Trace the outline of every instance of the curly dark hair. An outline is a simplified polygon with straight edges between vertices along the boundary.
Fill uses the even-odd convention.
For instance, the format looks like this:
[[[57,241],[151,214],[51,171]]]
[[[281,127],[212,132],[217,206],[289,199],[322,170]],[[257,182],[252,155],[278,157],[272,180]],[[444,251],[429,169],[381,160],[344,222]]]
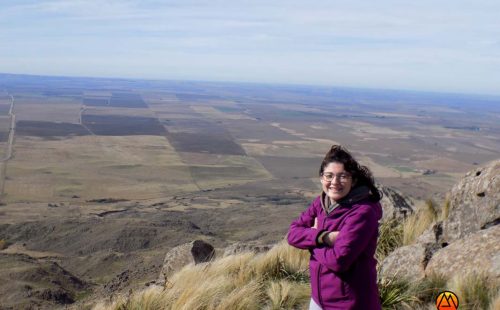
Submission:
[[[376,201],[380,201],[382,197],[382,193],[375,185],[374,177],[368,167],[362,165],[357,162],[347,149],[339,145],[333,145],[324,157],[319,170],[319,175],[322,176],[324,169],[332,162],[343,164],[345,170],[351,174],[353,179],[353,183],[355,187],[362,186],[367,186],[370,190],[371,195],[369,200]]]

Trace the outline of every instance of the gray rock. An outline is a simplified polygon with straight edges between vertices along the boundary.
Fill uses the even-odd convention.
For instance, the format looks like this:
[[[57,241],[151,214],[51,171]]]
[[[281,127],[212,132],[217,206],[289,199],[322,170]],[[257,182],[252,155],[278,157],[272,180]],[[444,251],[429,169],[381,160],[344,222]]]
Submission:
[[[422,279],[425,275],[426,247],[421,244],[413,244],[415,245],[404,246],[395,250],[384,259],[380,268],[380,273],[383,278],[403,278],[411,280],[415,280]]]
[[[445,221],[436,223],[422,234],[417,240],[415,244],[397,249],[385,258],[381,266],[381,275],[385,277],[397,276],[413,280],[422,278],[426,275],[439,272],[451,275],[460,272],[484,271],[498,278],[500,274],[500,208],[500,159],[470,172],[458,183],[453,188],[450,195],[450,205],[449,216]]]
[[[413,203],[409,197],[406,197],[401,193],[391,188],[385,187],[377,183],[377,187],[382,191],[383,195],[381,202],[383,209],[383,217],[382,221],[394,219],[400,220],[405,218],[414,212]]]
[[[436,244],[447,245],[442,239],[443,237],[443,223],[444,222],[440,221],[436,223],[435,223],[417,238],[416,243],[424,244],[427,243],[431,243]]]
[[[430,260],[425,271],[427,275],[433,273],[440,273],[446,275],[453,275],[457,273],[464,274],[472,272],[489,274],[493,276],[497,279],[500,279],[500,227],[498,225],[487,229],[479,231],[461,240],[456,241],[434,254]]]
[[[156,283],[160,285],[165,285],[167,279],[174,273],[183,267],[188,264],[197,264],[207,262],[213,259],[215,255],[215,251],[212,245],[202,240],[197,240],[175,247],[168,251],[165,257],[160,275]]]
[[[471,171],[458,183],[452,188],[450,196],[450,214],[447,220],[444,221],[443,232],[443,238],[446,242],[450,243],[482,229],[494,226],[500,223],[500,160],[496,160],[483,167]]]

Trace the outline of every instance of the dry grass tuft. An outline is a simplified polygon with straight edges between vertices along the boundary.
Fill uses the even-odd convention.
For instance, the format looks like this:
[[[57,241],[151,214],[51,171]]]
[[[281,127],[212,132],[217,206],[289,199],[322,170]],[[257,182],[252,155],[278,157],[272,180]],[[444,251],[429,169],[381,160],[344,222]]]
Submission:
[[[383,309],[412,309],[412,304],[418,301],[418,299],[413,293],[411,285],[408,281],[404,280],[394,277],[390,278],[378,278],[378,286],[381,303]]]
[[[441,210],[440,219],[442,221],[446,220],[448,218],[451,206],[451,199],[449,194],[447,194],[445,198],[445,200],[443,206]]]
[[[310,289],[308,271],[309,252],[292,248],[285,242],[281,242],[269,251],[261,254],[249,253],[242,253],[221,258],[209,263],[196,265],[188,265],[168,279],[170,284],[164,288],[154,287],[131,295],[117,298],[111,303],[100,303],[94,306],[93,310],[186,310],[196,309],[217,310],[232,309],[241,310],[248,309],[252,310],[263,309],[271,310],[278,309],[305,309],[310,299]],[[474,274],[449,280],[442,275],[436,274],[412,283],[398,278],[379,278],[378,285],[383,309],[433,309],[436,297],[444,290],[450,290],[456,293],[460,301],[460,307],[466,309],[479,309],[500,310],[500,296],[498,283],[495,278]]]
[[[227,295],[217,307],[216,309],[225,310],[223,309],[246,310],[258,310],[260,302],[264,298],[263,293],[263,289],[264,285],[261,281],[257,280],[252,280],[244,286],[240,287],[237,286],[229,295]]]
[[[262,254],[246,253],[224,257],[209,263],[196,265],[188,265],[172,276],[169,280],[170,285],[165,288],[151,288],[128,297],[120,297],[110,304],[101,303],[95,306],[95,310],[105,309],[109,310],[144,309],[152,310],[167,309],[183,310],[192,309],[283,309],[296,308],[306,304],[310,297],[309,279],[307,274],[309,257],[309,253],[292,247],[285,242],[281,242],[269,251]]]
[[[489,310],[500,310],[500,290],[498,290],[496,296],[493,297],[490,304]]]
[[[408,217],[405,221],[403,225],[403,245],[409,245],[413,243],[420,235],[434,223],[435,223],[438,217],[437,215],[436,206],[435,202],[429,199],[425,202],[424,206],[415,213]]]
[[[403,225],[396,220],[382,222],[379,228],[379,235],[377,245],[376,253],[376,257],[377,261],[382,262],[385,257],[393,251],[403,245]]]
[[[430,274],[423,279],[417,282],[412,285],[412,289],[413,293],[420,303],[428,304],[426,303],[434,304],[439,294],[447,289],[448,278],[443,275],[439,273],[434,274]]]
[[[269,301],[265,309],[275,310],[286,309],[292,309],[298,304],[303,304],[307,303],[310,299],[310,292],[309,285],[296,283],[285,280],[278,281],[272,281],[268,287],[267,294]]]
[[[448,284],[451,289],[459,298],[461,308],[476,310],[487,309],[496,302],[495,297],[498,299],[499,289],[499,283],[494,279],[485,274],[469,273],[469,274],[457,276],[450,280]]]
[[[297,249],[288,245],[287,243],[283,241],[264,254],[258,255],[255,257],[252,263],[255,267],[256,273],[267,279],[280,279],[285,278],[294,281],[303,282],[309,279],[308,273],[309,257],[309,252]]]

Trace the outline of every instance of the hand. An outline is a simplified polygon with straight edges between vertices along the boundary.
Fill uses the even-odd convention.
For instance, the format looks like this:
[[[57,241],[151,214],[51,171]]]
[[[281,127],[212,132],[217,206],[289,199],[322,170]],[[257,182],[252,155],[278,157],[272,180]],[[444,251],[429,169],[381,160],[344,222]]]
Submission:
[[[339,231],[334,231],[330,232],[324,236],[323,237],[323,242],[329,246],[332,246],[334,243],[339,233]]]
[[[314,225],[310,228],[317,229],[318,229],[318,221],[316,217],[314,220]]]

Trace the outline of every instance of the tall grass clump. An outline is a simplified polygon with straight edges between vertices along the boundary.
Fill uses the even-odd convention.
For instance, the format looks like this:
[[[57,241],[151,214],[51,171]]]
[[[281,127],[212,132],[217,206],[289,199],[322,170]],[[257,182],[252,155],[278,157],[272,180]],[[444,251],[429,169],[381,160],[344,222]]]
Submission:
[[[259,310],[259,302],[264,298],[263,293],[263,282],[258,280],[254,280],[249,282],[245,285],[234,290],[222,300],[220,304],[215,308],[221,310],[225,309],[244,310]]]
[[[309,259],[310,255],[308,251],[299,250],[290,246],[286,242],[282,242],[262,255],[256,256],[253,263],[256,269],[257,274],[262,275],[265,279],[274,280],[285,279],[297,282],[309,282],[309,277],[308,273]]]
[[[266,253],[257,254],[249,252],[223,257],[206,264],[187,265],[168,279],[169,285],[162,287],[153,286],[144,291],[116,298],[111,302],[102,302],[94,306],[93,310],[194,310],[198,309],[215,310],[233,309],[238,310],[253,310],[302,309],[307,308],[310,298],[310,289],[308,269],[309,255],[308,251],[299,250],[290,246],[285,242],[281,242]],[[500,297],[499,284],[496,278],[480,274],[471,274],[450,279],[441,274],[431,274],[417,281],[410,281],[399,275],[383,278],[379,273],[378,286],[382,309],[434,309],[437,296],[441,291],[450,290],[457,294],[460,304],[460,309],[477,309],[500,310]],[[390,235],[388,230],[387,234],[381,227],[381,235]]]
[[[378,286],[381,303],[383,309],[413,309],[412,304],[418,302],[418,298],[414,296],[412,288],[410,282],[404,279],[398,278],[395,275],[394,277],[378,278]]]
[[[475,310],[486,309],[498,302],[498,296],[500,287],[498,281],[485,274],[479,273],[467,273],[469,274],[456,276],[449,281],[449,286],[454,293],[458,296],[460,304],[460,308]]]
[[[440,293],[448,289],[447,283],[449,279],[443,275],[438,273],[434,273],[426,276],[425,278],[412,284],[412,293],[418,301],[419,304],[434,304],[436,300]]]
[[[379,235],[377,243],[376,255],[376,259],[380,262],[390,253],[403,245],[403,225],[394,219],[383,222],[379,225]]]
[[[432,274],[420,280],[411,282],[403,278],[395,276],[388,278],[379,278],[378,283],[379,293],[383,309],[435,309],[435,302],[440,293],[444,291],[451,291],[455,293],[459,300],[459,308],[466,310],[500,310],[500,286],[498,280],[494,277],[490,277],[484,274],[470,273],[469,274],[457,276],[450,279],[441,274]]]
[[[408,217],[404,222],[403,227],[403,245],[409,245],[413,243],[416,239],[438,219],[437,207],[434,201],[429,198],[422,207],[413,214]]]
[[[272,281],[267,289],[268,302],[265,308],[270,310],[293,309],[296,305],[301,304],[307,303],[310,299],[310,294],[309,285],[305,283],[297,285],[292,282],[285,280],[281,280],[279,281]]]
[[[497,294],[493,297],[490,303],[489,310],[499,310],[500,308],[500,290],[497,290]]]
[[[309,302],[310,294],[308,268],[309,252],[292,248],[285,242],[281,242],[266,253],[259,254],[251,253],[243,253],[220,258],[210,263],[186,266],[167,280],[169,284],[163,288],[154,287],[127,297],[121,297],[110,303],[101,303],[95,306],[95,310],[105,309],[114,310],[144,309],[148,310],[171,309],[178,310],[209,309],[286,309],[301,307]]]
[[[442,221],[446,220],[448,218],[451,206],[451,199],[449,194],[447,194],[444,201],[443,206],[441,210],[440,219]]]

